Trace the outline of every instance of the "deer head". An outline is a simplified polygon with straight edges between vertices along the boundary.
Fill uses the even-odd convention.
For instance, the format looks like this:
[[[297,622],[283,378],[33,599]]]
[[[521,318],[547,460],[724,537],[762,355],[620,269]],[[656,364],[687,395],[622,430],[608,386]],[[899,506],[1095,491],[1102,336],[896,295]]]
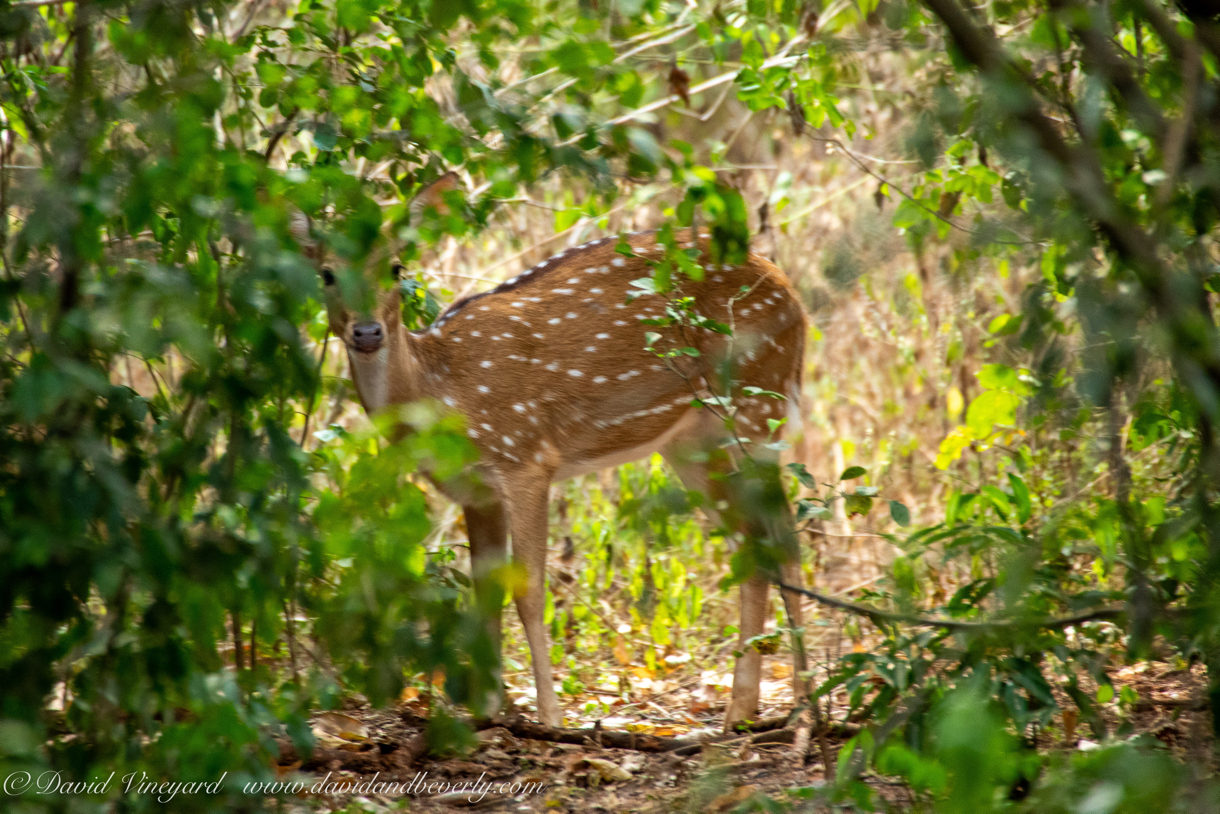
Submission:
[[[294,230],[309,254],[318,260],[331,333],[343,341],[348,354],[353,377],[365,408],[371,412],[391,403],[413,400],[418,394],[411,384],[410,338],[402,323],[402,293],[399,285],[404,269],[394,258],[392,249],[383,249],[367,257],[359,270],[329,260],[308,233],[308,223],[303,217],[294,219]],[[450,172],[423,188],[412,201],[410,212],[416,217],[430,208],[442,213],[448,212],[443,195],[459,188],[457,174]]]

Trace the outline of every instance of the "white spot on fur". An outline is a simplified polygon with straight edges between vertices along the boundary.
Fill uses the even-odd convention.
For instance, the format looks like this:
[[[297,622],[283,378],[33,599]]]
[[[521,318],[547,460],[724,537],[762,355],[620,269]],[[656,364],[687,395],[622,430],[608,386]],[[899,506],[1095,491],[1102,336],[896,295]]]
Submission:
[[[610,339],[610,334],[603,332],[596,335],[596,339],[603,340]]]
[[[574,312],[568,312],[565,316],[569,319],[576,319],[578,315]]]
[[[616,267],[623,267],[626,262],[624,258],[620,257],[615,257],[611,262],[612,265]]]
[[[532,334],[533,337],[538,339],[540,340],[544,339],[544,335],[536,332]]]
[[[570,295],[574,293],[574,289],[562,288],[557,289],[552,289],[552,293],[563,295]]]
[[[560,324],[561,320],[560,318],[553,318],[549,320],[548,319],[548,324],[552,325],[556,325]]]
[[[502,441],[508,446],[515,446],[515,443],[508,435],[502,436]]]
[[[585,348],[586,353],[587,352],[596,352],[597,350],[596,346],[590,345]]]
[[[481,332],[480,332],[476,330],[471,332],[471,336],[474,337],[481,337]]]
[[[599,295],[603,293],[603,290],[599,288],[592,288],[591,290],[590,288],[590,293],[595,295]]]
[[[481,385],[477,388],[480,393],[489,394],[491,389],[484,385]]]
[[[559,365],[555,361],[545,366],[544,370],[545,369],[549,371],[554,372],[559,369]]]
[[[594,383],[600,384],[608,381],[607,377],[603,376],[598,376],[593,379]]]
[[[584,375],[582,371],[573,369],[567,371],[570,376],[578,378]]]
[[[485,360],[480,363],[481,368],[492,368],[492,362],[488,360]]]
[[[526,411],[526,407],[522,404],[518,403],[513,405],[513,409],[518,412],[524,414]]]

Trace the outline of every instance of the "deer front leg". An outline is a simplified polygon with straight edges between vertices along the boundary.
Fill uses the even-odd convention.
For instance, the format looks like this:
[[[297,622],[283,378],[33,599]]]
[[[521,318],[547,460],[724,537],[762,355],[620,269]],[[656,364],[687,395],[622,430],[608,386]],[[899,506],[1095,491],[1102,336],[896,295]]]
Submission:
[[[504,587],[497,571],[507,563],[507,525],[503,503],[493,502],[479,505],[463,505],[463,510],[470,542],[471,572],[477,603],[486,620],[487,631],[493,647],[496,662],[495,675],[495,687],[488,695],[485,712],[492,718],[503,710],[504,690],[501,674],[502,641],[501,617],[504,600]]]
[[[735,667],[731,701],[725,719],[726,729],[736,722],[754,717],[759,707],[761,671],[761,655],[754,647],[745,644],[753,637],[763,634],[765,629],[769,583],[762,574],[756,573],[740,585],[740,600],[741,604],[739,640],[738,648],[742,655],[737,658]]]
[[[548,637],[544,621],[546,590],[546,571],[549,478],[523,478],[515,481],[516,492],[511,499],[510,516],[513,558],[525,571],[526,588],[516,596],[516,605],[530,650],[536,690],[538,715],[544,725],[560,727],[562,718],[552,678]]]

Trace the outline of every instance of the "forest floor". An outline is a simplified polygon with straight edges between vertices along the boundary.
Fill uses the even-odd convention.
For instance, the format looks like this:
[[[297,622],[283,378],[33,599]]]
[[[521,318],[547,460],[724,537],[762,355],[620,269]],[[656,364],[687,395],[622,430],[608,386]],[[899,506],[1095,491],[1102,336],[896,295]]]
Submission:
[[[313,721],[320,747],[306,763],[287,755],[280,773],[313,785],[297,797],[296,811],[317,810],[446,812],[467,809],[492,812],[695,812],[717,814],[734,810],[751,798],[793,803],[796,810],[810,810],[826,781],[824,759],[835,765],[837,754],[855,727],[839,717],[822,739],[815,732],[804,755],[798,759],[784,717],[791,709],[791,694],[768,682],[756,728],[771,727],[770,733],[740,735],[730,743],[706,745],[692,754],[600,746],[588,737],[581,743],[563,743],[528,737],[522,719],[480,729],[471,748],[444,757],[422,754],[424,700],[415,696],[393,709],[376,709],[354,702],[344,711],[320,713]],[[1150,734],[1182,761],[1211,761],[1212,730],[1206,704],[1206,674],[1201,665],[1181,670],[1162,662],[1148,661],[1111,670],[1118,697],[1125,686],[1137,692],[1139,701],[1098,705],[1111,739]],[[684,686],[651,703],[624,704],[621,713],[601,719],[605,733],[676,734],[685,740],[719,734],[723,705],[699,703],[700,688]],[[1097,749],[1097,736],[1070,714],[1055,716],[1055,724],[1034,737],[1039,750]],[[905,783],[868,773],[862,778],[874,791],[879,810],[905,811],[916,802]],[[681,727],[663,725],[679,711],[690,723]],[[401,783],[398,789],[369,789],[369,782]],[[568,719],[568,727],[586,724]],[[756,742],[773,738],[788,742]]]

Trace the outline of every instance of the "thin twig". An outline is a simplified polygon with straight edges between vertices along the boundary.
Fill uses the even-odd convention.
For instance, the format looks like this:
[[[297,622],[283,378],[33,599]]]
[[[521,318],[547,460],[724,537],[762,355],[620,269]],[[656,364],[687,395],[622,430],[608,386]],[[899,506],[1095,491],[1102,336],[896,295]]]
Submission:
[[[321,386],[320,376],[327,354],[331,332],[329,324],[322,344],[322,348],[315,374],[316,385],[311,392],[307,410],[306,409],[304,424],[299,444],[303,450],[308,437],[310,421],[314,408],[317,393]]]
[[[684,96],[677,94],[670,94],[605,122],[602,127],[606,128],[632,121],[646,114],[683,100]],[[804,59],[804,55],[788,56],[788,51],[806,39],[803,33],[796,36],[775,56],[763,62],[759,70],[765,70],[782,64],[799,62]],[[691,97],[734,80],[740,74],[739,70],[724,73],[690,88],[686,96]],[[572,136],[557,146],[569,146],[584,138],[584,133]]]
[[[1006,620],[975,622],[928,618],[893,612],[836,599],[801,587],[791,586],[778,579],[774,582],[782,589],[794,591],[827,606],[868,618],[876,624],[883,626],[887,623],[897,623],[962,631],[980,631],[1023,628],[1058,629],[1093,621],[1118,619],[1126,615],[1127,609],[1119,607],[1097,608],[1070,616],[1036,620]]]

